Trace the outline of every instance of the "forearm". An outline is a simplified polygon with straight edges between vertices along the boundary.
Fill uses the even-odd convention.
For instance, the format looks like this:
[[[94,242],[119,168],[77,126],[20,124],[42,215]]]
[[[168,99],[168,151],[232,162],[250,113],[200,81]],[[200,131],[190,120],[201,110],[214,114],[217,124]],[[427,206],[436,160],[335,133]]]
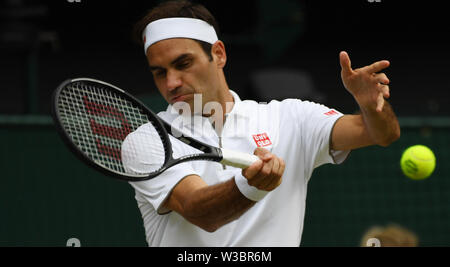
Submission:
[[[174,188],[168,199],[164,205],[167,209],[177,212],[187,220],[207,231],[212,232],[224,225],[237,219],[268,193],[278,187],[281,183],[285,167],[284,161],[263,148],[257,148],[253,153],[260,158],[248,167],[242,170],[242,173],[225,182],[210,186],[198,175],[190,175],[181,180]]]
[[[231,179],[226,182],[210,186],[205,186],[190,192],[188,196],[185,196],[180,212],[185,219],[207,231],[212,232],[224,225],[238,218],[256,203],[248,199],[239,191],[234,179]]]
[[[385,100],[383,109],[380,113],[376,111],[375,107],[364,107],[360,105],[361,113],[363,119],[364,125],[371,139],[377,144],[383,146],[387,146],[396,140],[400,137],[400,128],[398,120],[391,107],[389,103]]]

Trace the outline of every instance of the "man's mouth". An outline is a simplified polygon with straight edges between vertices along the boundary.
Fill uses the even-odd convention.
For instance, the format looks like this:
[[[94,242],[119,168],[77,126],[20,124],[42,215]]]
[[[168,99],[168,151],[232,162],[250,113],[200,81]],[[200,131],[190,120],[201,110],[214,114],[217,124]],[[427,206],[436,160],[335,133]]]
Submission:
[[[178,95],[171,98],[171,102],[173,103],[183,101],[187,99],[192,94],[180,94],[182,95]]]

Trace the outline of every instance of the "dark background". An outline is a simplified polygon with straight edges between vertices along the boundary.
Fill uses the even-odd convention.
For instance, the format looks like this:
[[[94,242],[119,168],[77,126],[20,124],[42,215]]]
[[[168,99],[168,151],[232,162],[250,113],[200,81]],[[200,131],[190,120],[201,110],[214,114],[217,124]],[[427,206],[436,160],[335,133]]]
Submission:
[[[327,165],[315,171],[309,185],[302,246],[359,246],[361,237],[370,226],[397,223],[418,234],[421,246],[448,246],[450,238],[450,181],[450,165],[446,164],[449,148],[449,65],[448,16],[445,1],[393,1],[369,2],[365,0],[349,1],[321,1],[257,0],[223,1],[200,1],[216,16],[221,28],[221,39],[225,42],[229,60],[225,69],[229,86],[243,97],[264,101],[289,97],[318,101],[346,113],[357,112],[357,106],[341,82],[338,55],[341,50],[349,52],[353,67],[361,67],[382,59],[391,60],[391,66],[385,71],[391,81],[391,103],[402,125],[402,138],[388,148],[373,147],[354,151],[345,163],[339,166]],[[134,23],[159,1],[117,1],[83,0],[79,3],[62,0],[47,1],[31,0],[5,0],[0,2],[0,159],[2,171],[0,182],[0,246],[65,246],[69,238],[78,238],[83,246],[146,246],[142,221],[131,186],[121,181],[112,180],[87,167],[70,153],[56,133],[49,117],[51,93],[65,78],[88,77],[104,80],[127,90],[157,110],[164,108],[166,104],[159,95],[148,70],[143,49],[131,41],[131,30]],[[408,179],[400,172],[399,161],[404,148],[417,144],[424,144],[435,150],[437,166],[433,176],[421,182]],[[295,74],[289,79],[280,79],[277,74]],[[261,84],[258,78],[261,73],[270,78]]]
[[[361,67],[382,59],[391,60],[391,67],[385,71],[391,80],[391,102],[399,116],[431,115],[435,116],[448,115],[448,63],[450,56],[447,37],[449,25],[444,1],[384,1],[371,3],[365,0],[349,1],[291,1],[247,0],[242,1],[200,1],[217,17],[229,57],[226,73],[230,87],[246,98],[261,100],[277,98],[276,88],[265,91],[255,87],[251,80],[252,74],[262,70],[285,69],[306,73],[311,80],[310,87],[321,95],[320,102],[339,109],[344,112],[353,112],[358,109],[349,93],[344,89],[340,80],[338,54],[342,49],[349,53],[354,67]],[[5,0],[0,6],[0,86],[2,93],[0,104],[0,114],[48,113],[51,92],[62,80],[81,76],[102,79],[125,89],[139,96],[157,93],[147,68],[143,49],[131,41],[131,30],[134,23],[158,1],[101,1],[83,0],[71,3],[65,0],[47,1]],[[318,99],[301,93],[301,88],[293,82],[287,95],[304,99]]]

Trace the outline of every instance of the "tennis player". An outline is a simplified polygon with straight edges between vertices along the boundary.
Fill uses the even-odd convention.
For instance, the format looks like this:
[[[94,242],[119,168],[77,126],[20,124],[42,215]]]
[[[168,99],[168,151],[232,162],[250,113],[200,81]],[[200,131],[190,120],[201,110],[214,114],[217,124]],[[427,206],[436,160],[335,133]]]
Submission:
[[[389,79],[381,71],[389,66],[389,62],[384,60],[359,69],[352,69],[348,54],[342,51],[339,56],[342,69],[342,80],[347,91],[351,93],[361,109],[360,115],[346,115],[323,105],[297,99],[289,99],[262,104],[247,100],[241,100],[237,94],[229,89],[223,70],[227,61],[225,45],[217,36],[218,29],[215,19],[205,7],[185,1],[163,2],[151,10],[137,25],[137,34],[143,45],[155,84],[170,106],[158,115],[170,123],[177,124],[183,133],[196,134],[200,141],[217,146],[257,155],[261,159],[244,170],[206,161],[187,162],[174,166],[155,178],[147,181],[130,183],[135,190],[135,196],[144,221],[147,242],[151,246],[300,246],[308,182],[315,168],[327,163],[339,164],[345,160],[351,150],[372,145],[387,146],[400,137],[399,124],[389,104],[385,99],[389,97]],[[130,171],[145,172],[148,155],[142,153],[124,158],[125,166]],[[141,127],[128,136],[123,146],[138,147],[139,141],[146,136],[145,127]],[[172,138],[175,157],[196,152]],[[174,107],[184,103],[191,114],[174,112]],[[211,103],[215,103],[213,113],[210,107]],[[198,108],[198,95],[202,101]],[[219,119],[223,121],[223,125],[218,124]]]

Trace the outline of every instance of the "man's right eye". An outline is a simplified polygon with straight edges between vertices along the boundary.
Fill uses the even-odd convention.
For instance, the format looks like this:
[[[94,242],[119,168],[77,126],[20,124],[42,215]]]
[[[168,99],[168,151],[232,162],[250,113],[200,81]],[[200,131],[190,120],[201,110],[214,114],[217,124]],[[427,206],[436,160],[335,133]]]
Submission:
[[[165,75],[166,71],[164,70],[155,70],[154,72],[153,70],[153,75],[156,77],[163,77]]]

